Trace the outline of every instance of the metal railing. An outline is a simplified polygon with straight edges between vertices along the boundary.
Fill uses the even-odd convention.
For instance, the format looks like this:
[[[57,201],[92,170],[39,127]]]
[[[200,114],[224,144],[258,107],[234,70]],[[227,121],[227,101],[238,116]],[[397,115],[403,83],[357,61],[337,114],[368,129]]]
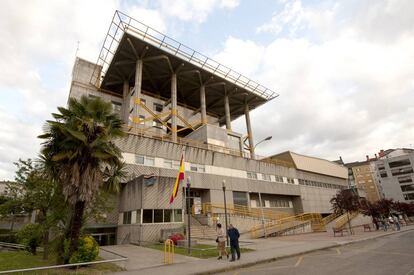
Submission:
[[[356,217],[359,213],[357,212],[353,212],[349,213],[345,213],[340,216],[335,222],[335,224],[334,228],[339,229],[343,227],[348,223],[348,219],[351,220]]]
[[[234,156],[245,158],[250,158],[250,153],[221,146],[212,144],[208,144],[195,140],[185,138],[177,137],[177,144],[184,146],[188,146],[217,152]],[[171,136],[167,135],[160,136],[154,133],[151,133],[145,130],[134,126],[125,126],[123,130],[129,134],[152,139],[158,140],[163,142],[167,141],[169,142],[173,142]],[[256,159],[256,161],[261,162],[273,164],[290,168],[294,168],[294,165],[292,163],[280,160],[266,159],[262,158],[262,159]],[[260,157],[256,155],[257,158],[261,158]]]
[[[90,83],[99,87],[112,61],[123,35],[127,33],[143,41],[168,53],[220,77],[266,100],[270,100],[278,96],[278,94],[250,79],[213,60],[166,35],[117,10],[114,15],[106,36],[98,58],[97,65],[92,75]]]
[[[230,204],[226,206],[227,214],[231,215],[235,215],[251,217],[259,219],[263,218],[267,220],[275,220],[287,217],[291,216],[284,212],[267,209],[263,209],[263,216],[261,208],[250,208],[246,206],[234,204]],[[202,214],[210,214],[214,217],[218,213],[223,213],[225,208],[223,204],[218,204],[204,203],[202,206]]]
[[[330,215],[323,218],[322,221],[324,225],[326,225],[334,220],[340,216],[340,215],[336,213],[334,213],[330,214]]]
[[[285,231],[309,222],[312,228],[316,228],[323,227],[322,216],[318,213],[306,213],[298,215],[284,218],[267,223],[264,225],[258,225],[253,227],[250,232],[252,238],[257,238],[266,236],[271,235],[277,233],[281,231]]]

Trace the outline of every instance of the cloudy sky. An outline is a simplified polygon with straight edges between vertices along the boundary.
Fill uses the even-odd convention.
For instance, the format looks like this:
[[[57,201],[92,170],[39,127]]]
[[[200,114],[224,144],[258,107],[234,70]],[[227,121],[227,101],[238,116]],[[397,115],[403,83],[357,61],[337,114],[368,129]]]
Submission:
[[[272,134],[273,139],[257,148],[259,154],[266,155],[287,150],[329,159],[336,159],[341,155],[345,161],[363,160],[366,154],[372,155],[382,148],[414,147],[414,0],[354,0],[340,1],[260,0],[256,1],[240,0],[165,0],[145,1],[95,0],[31,1],[1,0],[0,8],[0,180],[14,178],[13,162],[20,158],[36,157],[40,147],[36,136],[40,133],[44,122],[57,107],[66,103],[72,68],[79,42],[78,56],[95,61],[114,12],[118,9],[153,27],[278,92],[281,96],[254,111],[251,116],[256,141]],[[244,120],[240,119],[233,124],[236,130],[245,134]]]

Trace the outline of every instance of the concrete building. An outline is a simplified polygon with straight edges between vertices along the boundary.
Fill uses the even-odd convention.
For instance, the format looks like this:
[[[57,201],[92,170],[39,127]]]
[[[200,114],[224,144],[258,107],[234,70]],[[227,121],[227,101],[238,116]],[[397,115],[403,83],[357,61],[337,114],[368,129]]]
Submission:
[[[395,149],[383,150],[379,151],[378,160],[374,161],[375,175],[379,190],[380,196],[383,198],[391,198],[397,201],[414,202],[414,185],[413,181],[414,177],[414,149],[400,148],[402,149]]]
[[[114,200],[114,213],[109,215],[106,223],[89,223],[95,234],[116,234],[117,243],[152,241],[158,240],[165,231],[184,227],[184,195],[181,191],[171,205],[169,201],[181,155],[184,154],[186,181],[191,185],[190,202],[195,219],[201,222],[210,219],[212,207],[217,207],[219,213],[226,197],[227,207],[251,210],[262,209],[282,215],[293,215],[307,212],[327,214],[331,213],[330,198],[340,189],[347,187],[347,169],[328,161],[288,152],[260,160],[256,158],[254,150],[255,146],[250,117],[251,111],[277,96],[274,92],[120,12],[116,12],[97,63],[77,58],[74,66],[70,91],[70,97],[78,98],[82,96],[99,97],[111,102],[115,111],[123,118],[127,126],[128,136],[117,142],[128,168],[129,177],[123,186],[121,194]],[[232,121],[241,116],[245,116],[247,135],[232,131]]]
[[[348,169],[348,179],[350,188],[357,188],[358,192],[364,192],[364,196],[367,200],[371,202],[377,202],[380,198],[375,178],[375,169],[372,164],[373,162],[367,158],[367,161],[359,162],[360,161],[349,163],[344,164]]]

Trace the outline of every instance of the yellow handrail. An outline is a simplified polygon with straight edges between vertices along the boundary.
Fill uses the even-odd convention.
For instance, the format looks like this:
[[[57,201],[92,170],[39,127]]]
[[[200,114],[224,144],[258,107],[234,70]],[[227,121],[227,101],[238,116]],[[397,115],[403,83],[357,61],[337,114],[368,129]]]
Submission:
[[[336,213],[333,213],[327,216],[322,219],[323,224],[326,225],[334,220],[340,216],[340,215]]]
[[[319,227],[323,228],[322,216],[318,213],[305,213],[298,215],[284,218],[270,222],[264,225],[258,225],[253,227],[250,232],[252,238],[256,238],[260,236],[264,236],[266,231],[266,234],[270,234],[278,230],[282,229],[286,229],[292,226],[298,225],[298,223],[303,222],[307,222],[307,221],[311,222],[311,225],[318,228]]]
[[[342,215],[336,220],[334,228],[341,228],[345,226],[348,221],[348,214],[346,213],[345,213]],[[349,220],[351,220],[356,217],[359,213],[357,212],[351,212],[350,214],[349,212]]]
[[[287,213],[281,211],[277,211],[272,209],[263,209],[263,216],[261,208],[250,208],[246,206],[229,204],[226,208],[228,214],[232,214],[252,217],[260,219],[263,217],[266,220],[275,220],[291,216]],[[217,213],[224,213],[225,206],[221,204],[217,204],[205,203],[202,206],[202,213],[206,215],[209,213],[213,215]]]

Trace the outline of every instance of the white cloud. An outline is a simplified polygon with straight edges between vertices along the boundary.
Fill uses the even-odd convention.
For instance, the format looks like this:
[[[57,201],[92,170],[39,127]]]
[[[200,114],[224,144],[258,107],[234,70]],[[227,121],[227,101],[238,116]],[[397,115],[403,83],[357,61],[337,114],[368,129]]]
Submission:
[[[353,16],[344,19],[349,23],[341,26],[338,22],[343,14],[339,14],[336,4],[329,9],[314,10],[304,7],[299,1],[287,2],[281,18],[268,31],[281,34],[281,28],[289,28],[284,37],[276,38],[268,45],[263,45],[230,37],[221,53],[217,54],[217,58],[225,64],[237,65],[245,69],[249,75],[279,92],[282,96],[251,112],[256,141],[273,134],[273,141],[260,145],[259,154],[268,154],[288,150],[334,159],[341,155],[348,161],[363,159],[366,154],[372,154],[383,148],[408,146],[413,143],[414,129],[412,120],[414,96],[414,64],[406,61],[414,59],[414,29],[400,28],[393,22],[401,20],[408,26],[407,19],[398,18],[401,11],[410,8],[411,3],[391,2],[398,7],[384,10],[375,9],[375,16],[369,6],[358,10],[358,18]],[[366,39],[367,26],[372,24],[365,20],[361,27],[359,17],[363,17],[368,12],[373,20],[386,16],[394,28],[384,30],[385,35],[378,29],[374,39]],[[235,122],[236,130],[244,131],[244,119]],[[298,38],[296,31],[307,28],[308,36]],[[254,57],[240,58],[245,52],[255,52]],[[386,37],[392,34],[395,40],[375,39],[377,37]],[[319,19],[324,16],[331,19],[324,21]],[[315,41],[314,37],[325,37]],[[396,11],[391,17],[390,10]],[[414,17],[410,23],[414,27]]]
[[[159,1],[161,12],[164,14],[171,17],[175,17],[183,21],[192,21],[197,23],[201,23],[205,21],[209,15],[217,8],[221,8],[232,9],[238,6],[239,2],[238,0],[205,0],[201,1],[197,0],[175,0],[172,5],[172,2],[168,0],[161,0]]]

